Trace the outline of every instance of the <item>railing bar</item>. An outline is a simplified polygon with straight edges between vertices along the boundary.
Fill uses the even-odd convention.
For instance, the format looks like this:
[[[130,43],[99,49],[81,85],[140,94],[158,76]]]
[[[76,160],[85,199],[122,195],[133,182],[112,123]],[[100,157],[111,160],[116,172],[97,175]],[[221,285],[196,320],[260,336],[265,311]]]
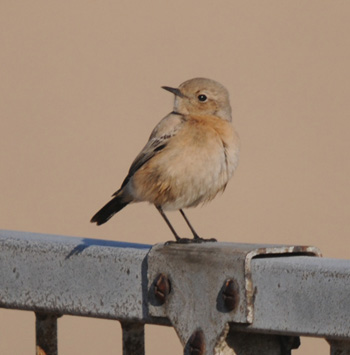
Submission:
[[[350,341],[348,340],[341,340],[331,339],[327,339],[327,340],[330,345],[330,354],[333,355],[350,355]]]
[[[36,313],[36,355],[58,355],[57,340],[57,315],[48,314],[40,313]]]
[[[144,329],[144,324],[140,323],[126,322],[121,323],[122,327],[123,347],[123,355],[144,355],[145,353]]]

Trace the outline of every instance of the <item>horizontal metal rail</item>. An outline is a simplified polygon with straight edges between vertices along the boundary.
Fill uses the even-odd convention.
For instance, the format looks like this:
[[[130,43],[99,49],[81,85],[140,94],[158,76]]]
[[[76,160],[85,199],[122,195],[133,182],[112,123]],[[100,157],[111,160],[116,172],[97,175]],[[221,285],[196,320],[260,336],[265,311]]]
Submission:
[[[187,354],[221,354],[219,348],[228,347],[231,351],[224,354],[246,354],[238,351],[240,341],[248,336],[252,348],[257,338],[256,352],[250,350],[249,354],[259,354],[265,342],[272,350],[264,354],[287,354],[298,345],[295,336],[325,337],[331,344],[332,353],[349,351],[350,329],[350,261],[320,258],[316,248],[250,245],[226,243],[210,243],[191,245],[148,245],[9,231],[0,231],[0,307],[5,308],[35,311],[37,318],[37,354],[57,354],[57,318],[65,314],[119,320],[123,327],[123,354],[144,354],[144,324],[154,324],[174,326]],[[238,341],[236,334],[241,334]]]
[[[89,239],[7,231],[0,231],[0,307],[28,310],[44,313],[64,314],[122,320],[135,320],[146,323],[161,322],[148,316],[146,311],[147,293],[147,271],[144,264],[151,245],[146,245]]]
[[[350,260],[342,260],[321,258],[301,257],[291,257],[252,259],[252,277],[256,293],[254,305],[255,316],[253,324],[247,328],[258,331],[302,335],[307,336],[350,339]]]

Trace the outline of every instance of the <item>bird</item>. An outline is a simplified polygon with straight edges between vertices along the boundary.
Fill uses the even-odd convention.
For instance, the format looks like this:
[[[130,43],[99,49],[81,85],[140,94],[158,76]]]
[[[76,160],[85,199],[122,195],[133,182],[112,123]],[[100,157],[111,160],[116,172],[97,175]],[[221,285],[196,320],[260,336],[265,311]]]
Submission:
[[[216,241],[215,238],[204,239],[198,235],[182,209],[199,206],[210,201],[221,191],[222,193],[237,167],[239,159],[240,139],[232,124],[232,112],[227,89],[217,81],[205,78],[194,78],[184,82],[177,88],[166,86],[161,87],[174,95],[174,103],[173,110],[158,123],[153,130],[147,143],[134,160],[120,188],[112,195],[112,199],[105,205],[91,218],[91,222],[100,225],[106,222],[119,211],[129,204],[137,202],[148,202],[156,207],[173,234],[176,243],[198,243],[208,241]],[[164,211],[180,211],[194,238],[182,238],[177,234]]]

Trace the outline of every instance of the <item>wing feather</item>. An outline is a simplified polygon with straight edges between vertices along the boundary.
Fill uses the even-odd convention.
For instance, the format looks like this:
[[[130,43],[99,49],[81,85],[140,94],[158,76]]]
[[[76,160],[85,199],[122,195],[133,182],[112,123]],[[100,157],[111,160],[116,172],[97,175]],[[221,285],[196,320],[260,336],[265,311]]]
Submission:
[[[116,192],[113,196],[117,194],[129,181],[136,171],[142,167],[143,165],[166,147],[169,141],[174,136],[181,130],[185,121],[185,117],[176,113],[171,113],[163,118],[154,129],[151,134],[147,143],[140,153],[137,156],[133,162],[126,177],[123,182],[120,189]]]

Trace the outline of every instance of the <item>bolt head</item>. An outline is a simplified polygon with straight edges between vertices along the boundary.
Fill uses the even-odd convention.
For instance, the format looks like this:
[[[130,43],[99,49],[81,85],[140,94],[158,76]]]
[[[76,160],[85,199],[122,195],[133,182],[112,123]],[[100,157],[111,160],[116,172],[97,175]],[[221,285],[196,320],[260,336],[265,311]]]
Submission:
[[[205,352],[205,339],[204,334],[202,330],[198,330],[194,332],[190,338],[188,343],[189,347],[189,354],[192,355],[203,355]]]
[[[237,306],[238,305],[239,293],[238,285],[235,280],[231,279],[229,279],[225,281],[225,282],[222,294],[224,304],[225,308],[229,311],[233,311]]]
[[[170,282],[168,278],[165,274],[161,273],[156,277],[156,278],[154,282],[154,293],[155,297],[160,304],[164,304],[168,296],[171,291],[171,287]]]

